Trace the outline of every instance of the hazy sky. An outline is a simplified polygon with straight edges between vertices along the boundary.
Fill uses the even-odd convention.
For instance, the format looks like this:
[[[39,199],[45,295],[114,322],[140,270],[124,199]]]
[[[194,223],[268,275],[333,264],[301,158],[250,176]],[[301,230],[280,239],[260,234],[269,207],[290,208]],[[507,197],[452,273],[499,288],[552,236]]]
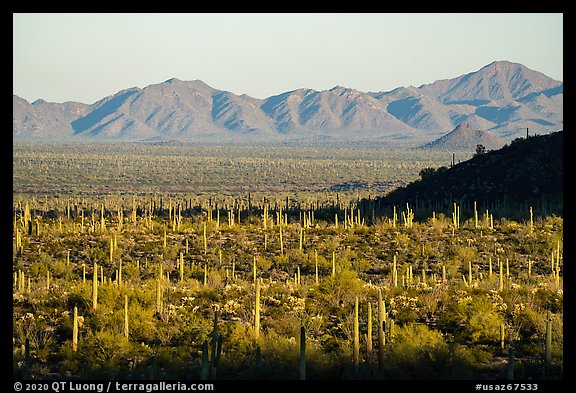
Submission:
[[[563,80],[563,14],[523,13],[507,14],[398,14],[329,13],[243,14],[168,14],[31,14],[13,14],[13,93],[31,102],[39,98],[54,102],[77,101],[89,104],[128,87],[143,87],[175,77],[182,80],[201,80],[215,88],[262,98],[303,87],[323,90],[339,85],[363,91],[387,91],[400,86],[416,86],[473,72],[495,60],[507,60],[520,63],[557,80]]]

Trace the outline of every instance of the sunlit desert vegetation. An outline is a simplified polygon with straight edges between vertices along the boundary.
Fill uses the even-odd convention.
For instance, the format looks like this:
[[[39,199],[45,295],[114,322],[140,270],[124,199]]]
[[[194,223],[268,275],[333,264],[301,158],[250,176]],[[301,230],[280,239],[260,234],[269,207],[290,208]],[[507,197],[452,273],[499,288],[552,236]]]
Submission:
[[[522,220],[495,216],[481,206],[474,210],[454,204],[453,210],[422,215],[408,204],[398,205],[390,215],[378,216],[357,204],[359,199],[415,179],[422,168],[444,165],[452,158],[438,152],[417,160],[414,152],[386,152],[371,148],[321,150],[281,147],[203,147],[118,145],[80,146],[36,145],[32,147],[14,145],[13,255],[13,375],[29,379],[63,378],[172,379],[559,379],[563,370],[563,217],[537,215],[528,207]]]

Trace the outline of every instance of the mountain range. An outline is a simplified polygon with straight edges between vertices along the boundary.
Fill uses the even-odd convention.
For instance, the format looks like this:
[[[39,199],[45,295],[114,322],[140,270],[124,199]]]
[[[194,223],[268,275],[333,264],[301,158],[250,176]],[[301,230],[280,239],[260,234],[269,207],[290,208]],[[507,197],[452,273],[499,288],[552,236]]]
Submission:
[[[77,102],[53,103],[40,99],[31,103],[17,96],[13,96],[13,140],[158,141],[197,141],[204,142],[243,141],[252,143],[262,141],[325,142],[379,142],[394,145],[424,145],[442,137],[463,123],[469,128],[490,132],[504,143],[525,134],[528,127],[534,133],[545,134],[563,129],[563,83],[517,63],[496,60],[476,71],[451,79],[440,80],[417,87],[401,87],[385,92],[364,92],[340,86],[325,90],[302,88],[261,99],[212,88],[200,80],[184,81],[174,78],[142,88],[134,87],[123,90],[89,105]]]

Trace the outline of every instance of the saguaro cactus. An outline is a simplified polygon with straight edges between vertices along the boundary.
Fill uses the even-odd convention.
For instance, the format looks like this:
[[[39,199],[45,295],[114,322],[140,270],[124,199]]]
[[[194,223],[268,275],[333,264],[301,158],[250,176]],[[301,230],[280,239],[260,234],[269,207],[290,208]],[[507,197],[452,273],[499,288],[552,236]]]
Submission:
[[[367,348],[367,356],[369,361],[371,360],[372,354],[372,306],[370,302],[368,302],[367,321],[367,338],[366,342]]]
[[[255,284],[255,321],[254,325],[255,333],[255,339],[257,340],[259,339],[260,329],[260,282],[258,279]]]
[[[513,349],[512,345],[510,345],[508,351],[508,356],[507,375],[507,379],[510,380],[514,380],[514,364],[515,362]]]
[[[104,215],[105,213],[104,204],[102,204],[101,209],[101,230],[104,231],[105,227],[105,220]]]
[[[207,252],[207,233],[206,222],[204,222],[203,225],[203,239],[204,253],[206,256]]]
[[[98,265],[95,261],[94,265],[93,274],[92,296],[92,306],[95,311],[97,309],[98,299]]]
[[[551,312],[548,310],[546,318],[546,326],[545,349],[545,376],[547,380],[550,376],[550,370],[552,355],[552,323]]]
[[[357,369],[359,365],[359,332],[358,309],[358,297],[355,298],[354,315],[354,327],[353,350],[353,363],[355,368]]]
[[[380,372],[384,371],[383,370],[384,362],[384,356],[385,334],[385,306],[382,297],[382,293],[380,289],[378,291],[378,367]]]
[[[475,228],[478,228],[478,217],[477,204],[475,200],[474,202],[474,216],[475,224]]]
[[[122,259],[119,260],[118,278],[118,285],[119,287],[122,286]]]
[[[503,263],[501,263],[498,259],[499,267],[499,291],[502,291],[504,288],[504,280],[503,267]]]
[[[393,284],[395,288],[398,286],[398,281],[397,262],[397,258],[396,254],[394,254],[393,259],[393,271],[392,269],[393,277]]]
[[[123,332],[125,337],[128,338],[129,334],[129,329],[128,310],[128,297],[129,296],[125,295],[124,300],[124,327]]]
[[[335,251],[333,251],[332,256],[332,275],[334,278],[336,271],[336,264],[335,255]]]
[[[210,366],[209,371],[210,379],[216,379],[216,370],[218,366],[220,360],[221,342],[221,336],[218,335],[218,310],[214,310],[213,327],[212,337],[211,342],[211,351]]]
[[[305,330],[304,326],[300,326],[300,351],[299,374],[299,379],[302,380],[306,380],[306,343]]]
[[[318,267],[318,259],[317,250],[315,250],[315,282],[318,286],[319,282]]]
[[[203,343],[202,348],[202,362],[200,374],[200,379],[202,380],[206,380],[208,379],[209,371],[209,357],[208,350],[209,346],[207,341],[206,339]]]
[[[78,344],[78,310],[76,306],[74,308],[73,326],[73,330],[72,347],[74,352],[78,351],[77,350]]]
[[[162,294],[161,279],[161,275],[160,277],[156,279],[156,312],[160,314],[162,314],[163,308]]]
[[[284,252],[283,238],[282,231],[282,225],[279,225],[279,235],[280,243],[281,253],[283,256]]]
[[[184,267],[183,254],[184,253],[180,252],[179,267],[179,273],[180,271],[179,278],[180,282],[183,282],[184,278]]]

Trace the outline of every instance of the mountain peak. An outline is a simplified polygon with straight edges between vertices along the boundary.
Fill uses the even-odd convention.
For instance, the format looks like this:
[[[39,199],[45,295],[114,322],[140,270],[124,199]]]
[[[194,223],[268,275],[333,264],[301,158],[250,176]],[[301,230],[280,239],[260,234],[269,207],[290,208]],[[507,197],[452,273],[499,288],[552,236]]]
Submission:
[[[335,85],[335,86],[328,90],[331,91],[338,91],[349,90],[349,89],[343,86],[339,85]]]
[[[489,150],[501,148],[505,143],[503,140],[489,131],[485,131],[473,128],[472,123],[465,121],[461,123],[449,133],[434,141],[421,147],[425,149],[450,150],[474,150],[477,145],[482,145]]]
[[[178,85],[191,86],[207,88],[213,88],[201,80],[199,79],[198,79],[187,81],[182,80],[175,77],[174,77],[169,79],[159,84],[162,85],[166,84],[169,85]]]
[[[517,63],[506,60],[497,60],[490,63],[483,67],[481,68],[495,68],[499,69],[509,67],[523,66],[519,63]]]
[[[495,61],[483,67],[477,71],[478,74],[482,74],[486,73],[491,74],[513,75],[519,72],[525,73],[528,69],[528,68],[519,63],[516,63],[505,60],[498,60],[500,61]]]
[[[463,140],[473,140],[478,130],[488,130],[508,141],[528,126],[540,134],[559,130],[563,123],[563,84],[519,64],[502,60],[493,62],[477,71],[451,79],[440,80],[420,87],[402,87],[383,93],[367,93],[339,85],[320,91],[305,87],[261,99],[254,98],[211,87],[200,80],[182,80],[175,77],[142,88],[129,88],[85,106],[75,103],[48,103],[38,100],[31,104],[15,95],[13,101],[13,135],[23,139],[27,137],[49,139],[54,132],[74,138],[87,138],[137,140],[160,136],[171,139],[194,140],[214,140],[231,136],[237,137],[260,130],[263,136],[285,138],[328,136],[342,141],[353,140],[402,141],[413,146],[428,142],[451,130]],[[34,131],[39,129],[48,131],[41,133]]]
[[[467,121],[463,121],[465,122],[461,122],[453,131],[454,132],[456,131],[461,132],[465,132],[474,131],[471,123]]]

